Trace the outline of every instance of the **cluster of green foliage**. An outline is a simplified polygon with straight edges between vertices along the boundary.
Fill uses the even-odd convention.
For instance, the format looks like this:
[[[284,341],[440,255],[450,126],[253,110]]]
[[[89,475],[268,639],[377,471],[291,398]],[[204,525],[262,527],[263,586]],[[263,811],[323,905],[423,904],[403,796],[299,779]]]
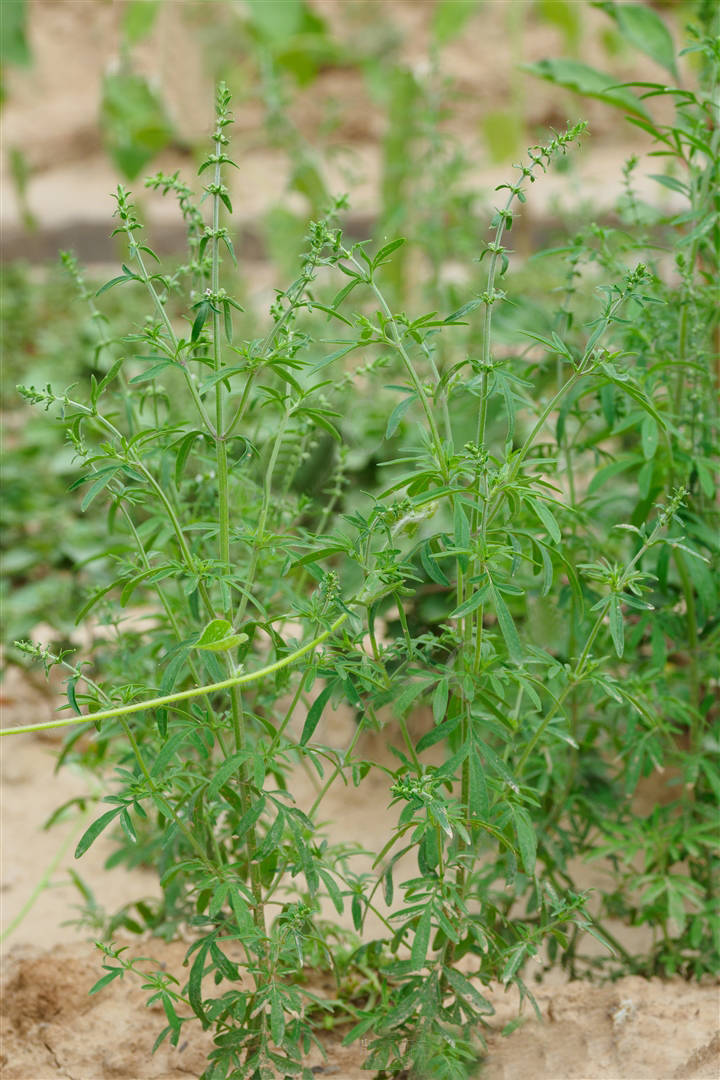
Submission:
[[[719,214],[718,36],[710,14],[685,51],[699,73],[695,88],[645,84],[629,114],[668,160],[655,179],[683,202],[667,214],[640,203],[628,164],[621,226],[591,224],[530,264],[553,267],[559,290],[526,310],[521,292],[508,293],[510,229],[531,185],[582,137],[581,123],[531,149],[500,193],[475,290],[453,305],[439,270],[448,254],[439,228],[422,248],[416,237],[350,244],[338,224],[346,199],[336,199],[309,225],[296,274],[260,326],[244,311],[233,268],[229,90],[220,84],[211,150],[201,165],[207,216],[179,177],[157,174],[147,184],[177,200],[189,234],[187,259],[170,270],[159,265],[124,186],[116,194],[117,232],[127,244],[127,264],[94,294],[70,255],[64,261],[89,313],[88,374],[80,387],[24,386],[22,394],[69,439],[83,510],[108,509],[94,535],[92,578],[78,572],[87,594],[76,617],[112,626],[87,660],[25,642],[20,650],[67,672],[68,717],[39,727],[71,727],[60,760],[78,760],[104,777],[106,806],[77,844],[80,857],[104,830],[117,830],[113,863],[158,867],[161,898],[128,906],[107,927],[172,936],[181,925],[190,931],[187,982],[128,957],[129,947],[104,944],[107,972],[95,987],[137,973],[168,1018],[157,1044],[199,1022],[215,1036],[204,1079],[311,1076],[302,1059],[327,1024],[346,1024],[345,1042],[364,1040],[367,1066],[381,1076],[466,1078],[482,1053],[481,1024],[492,1008],[482,991],[496,979],[532,998],[524,970],[532,957],[571,972],[701,974],[720,971],[715,801],[720,792],[712,651],[717,644],[716,359]],[[362,788],[370,773],[382,775],[398,820],[369,868],[361,837],[334,845],[323,832],[325,796],[334,783]],[[599,853],[615,868],[615,885],[592,909],[573,878],[572,859]],[[633,812],[632,796],[653,769],[676,777],[674,797],[644,820]],[[320,741],[321,718],[341,702],[355,711],[356,729],[342,750]],[[404,273],[421,253],[428,261],[430,307],[409,315]],[[606,920],[617,917],[652,928],[652,946],[635,954],[614,939]],[[398,733],[393,766],[362,754],[362,733],[387,727]],[[302,765],[317,779],[313,806],[297,806],[292,781]],[[307,973],[321,967],[336,975],[334,999],[316,995]],[[675,104],[674,122],[657,123],[646,100],[659,95]],[[152,612],[151,625],[125,624],[125,610],[140,602]],[[118,330],[98,309],[119,295],[124,301]],[[428,705],[433,725],[418,735],[408,717]],[[333,926],[331,910],[352,915],[354,935]],[[600,956],[582,952],[589,932],[606,946]],[[640,8],[648,30],[663,24],[651,10]],[[418,868],[410,878],[397,867],[410,855]],[[434,207],[442,209],[442,154]],[[369,936],[370,914],[385,932]]]

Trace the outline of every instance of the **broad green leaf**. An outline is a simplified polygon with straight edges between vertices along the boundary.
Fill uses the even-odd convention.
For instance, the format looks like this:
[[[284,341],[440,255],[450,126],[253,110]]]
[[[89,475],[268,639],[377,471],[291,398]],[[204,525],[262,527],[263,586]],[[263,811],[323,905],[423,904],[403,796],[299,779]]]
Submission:
[[[522,69],[547,81],[587,97],[594,98],[647,120],[651,118],[637,96],[627,89],[616,85],[617,79],[578,61],[567,59],[546,59],[532,64],[522,65]]]
[[[477,0],[439,0],[434,7],[432,18],[432,31],[434,39],[439,45],[443,45],[459,35],[463,30],[467,22],[477,10],[478,5]]]
[[[103,78],[101,110],[101,126],[107,150],[115,166],[129,180],[134,179],[154,157],[171,143],[174,133],[163,102],[144,76],[130,72],[107,72]]]
[[[273,44],[282,44],[301,30],[305,6],[302,0],[249,0],[245,0],[246,5],[249,10],[253,23],[260,33]]]
[[[226,651],[249,640],[245,633],[236,633],[230,622],[224,619],[212,619],[204,628],[194,646],[197,649],[215,652],[220,651]]]
[[[659,14],[644,4],[607,2],[601,2],[594,5],[599,7],[615,21],[621,34],[625,40],[648,56],[677,78],[675,50],[671,33]]]
[[[10,63],[28,67],[33,62],[27,36],[27,7],[26,0],[2,0],[2,13],[0,17],[0,63]]]
[[[163,0],[130,0],[124,10],[122,22],[122,29],[127,42],[131,45],[140,41],[151,32]]]
[[[517,155],[525,140],[525,127],[522,114],[512,109],[497,109],[484,111],[482,119],[483,136],[491,158],[494,163],[499,163],[511,160]]]
[[[579,43],[582,26],[582,21],[579,9],[579,5],[571,0],[536,0],[536,10],[543,20],[558,27],[564,34],[566,47],[574,53]]]

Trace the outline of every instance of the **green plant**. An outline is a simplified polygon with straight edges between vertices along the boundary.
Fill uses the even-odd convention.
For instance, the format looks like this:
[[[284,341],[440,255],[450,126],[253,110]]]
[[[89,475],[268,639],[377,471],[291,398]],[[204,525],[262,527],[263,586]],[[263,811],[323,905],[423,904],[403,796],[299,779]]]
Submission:
[[[113,774],[106,807],[77,844],[81,856],[104,829],[117,828],[116,863],[140,858],[158,867],[163,898],[126,914],[125,928],[190,929],[186,984],[159,971],[141,977],[169,1021],[159,1036],[177,1042],[185,1025],[198,1020],[215,1035],[205,1079],[310,1075],[302,1060],[329,1016],[369,1044],[366,1065],[382,1076],[465,1077],[481,1051],[486,986],[498,979],[531,999],[524,966],[544,950],[576,975],[594,966],[697,974],[714,969],[712,793],[720,784],[708,756],[715,738],[709,705],[713,614],[712,344],[718,162],[714,90],[692,93],[669,142],[687,152],[689,214],[618,233],[597,225],[557,253],[568,258],[566,285],[540,328],[497,336],[515,207],[544,170],[583,134],[582,123],[530,150],[515,182],[502,186],[477,294],[455,311],[411,316],[392,305],[385,282],[404,240],[347,246],[335,221],[343,199],[310,226],[299,275],[278,297],[261,332],[239,338],[238,325],[252,325],[226,284],[234,251],[227,225],[229,93],[220,85],[212,151],[201,167],[211,213],[206,221],[179,178],[157,175],[150,184],[178,198],[191,241],[187,263],[169,275],[156,266],[128,192],[119,187],[116,212],[131,258],[103,289],[145,292],[151,311],[122,337],[122,353],[106,349],[87,393],[25,387],[24,397],[58,415],[80,462],[85,508],[102,499],[108,504],[106,561],[117,568],[91,594],[78,617],[105,619],[114,633],[87,661],[25,643],[23,651],[67,670],[69,717],[21,730],[77,725],[61,753]],[[362,840],[332,845],[323,832],[323,799],[335,782],[362,787],[371,772],[384,778],[398,821],[368,867]],[[634,821],[628,801],[643,773],[678,762],[683,784],[674,806],[646,821]],[[617,888],[591,917],[568,864],[600,843],[618,868]],[[637,957],[615,941],[605,920],[618,912],[658,930],[652,954]],[[354,709],[357,726],[344,749],[322,741],[320,721],[340,701]],[[382,462],[357,492],[346,483],[353,452],[369,442]],[[363,753],[365,731],[384,727],[393,744],[393,764]],[[106,983],[139,970],[123,949],[106,943]],[[140,598],[153,612],[145,630],[123,626],[121,609]],[[318,779],[312,805],[296,804],[293,781],[301,767]],[[322,966],[337,978],[333,1001],[316,994],[310,972]],[[657,256],[662,229],[679,259],[676,281]],[[326,911],[351,911],[354,939],[330,928]],[[586,931],[609,946],[603,962],[581,955]],[[718,72],[715,45],[706,35],[697,40],[710,72]],[[429,704],[433,722],[417,734],[410,714]],[[385,930],[375,939],[365,929],[371,914]],[[77,736],[95,725],[87,749]],[[639,852],[647,865],[622,864]]]

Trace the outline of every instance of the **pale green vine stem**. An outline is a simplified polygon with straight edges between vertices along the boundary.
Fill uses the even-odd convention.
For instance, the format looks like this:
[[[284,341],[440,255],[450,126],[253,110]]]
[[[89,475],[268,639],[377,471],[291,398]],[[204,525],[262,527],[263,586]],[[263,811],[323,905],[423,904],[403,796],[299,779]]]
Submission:
[[[253,672],[239,673],[219,682],[205,685],[143,701],[100,711],[84,716],[77,716],[25,726],[0,729],[0,735],[14,735],[66,726],[78,723],[91,723],[165,706],[204,695],[251,683],[263,678],[294,663],[315,648],[334,633],[348,618],[349,612],[343,612],[328,629],[303,646],[287,656]]]

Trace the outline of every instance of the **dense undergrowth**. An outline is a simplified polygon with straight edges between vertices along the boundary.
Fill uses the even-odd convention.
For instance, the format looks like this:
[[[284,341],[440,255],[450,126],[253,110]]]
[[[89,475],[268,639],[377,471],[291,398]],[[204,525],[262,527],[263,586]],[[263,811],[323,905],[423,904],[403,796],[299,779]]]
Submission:
[[[201,168],[204,203],[176,176],[157,175],[147,183],[179,202],[190,240],[183,264],[161,267],[126,188],[116,191],[116,230],[128,248],[119,276],[91,289],[71,254],[63,258],[81,313],[47,331],[42,347],[60,353],[84,340],[84,370],[20,389],[39,412],[28,439],[11,450],[10,524],[21,538],[29,515],[41,523],[9,569],[33,586],[13,614],[20,622],[44,604],[49,579],[28,573],[33,566],[54,562],[76,618],[102,629],[89,656],[24,642],[19,651],[66,670],[69,716],[41,727],[69,726],[61,761],[77,761],[105,778],[105,804],[77,847],[81,856],[105,828],[118,830],[113,864],[157,866],[162,898],[130,905],[107,921],[103,985],[136,969],[132,948],[109,942],[116,930],[191,933],[186,984],[159,970],[143,979],[168,1016],[162,1037],[177,1042],[196,1021],[215,1033],[205,1078],[310,1075],[301,1061],[327,1018],[367,1045],[367,1066],[381,1076],[465,1077],[479,1060],[485,986],[497,979],[531,997],[524,970],[533,956],[572,974],[701,974],[718,971],[716,808],[720,774],[716,766],[717,516],[714,443],[717,437],[718,44],[709,18],[690,40],[697,87],[643,86],[630,114],[666,158],[656,179],[678,199],[666,213],[636,197],[630,162],[620,224],[591,224],[531,258],[512,280],[509,235],[532,185],[585,135],[580,123],[530,149],[499,197],[471,290],[452,296],[440,270],[447,255],[439,229],[371,243],[346,244],[341,230],[344,196],[310,224],[291,286],[278,291],[266,320],[246,310],[236,273],[227,172],[232,166],[230,92],[220,84],[211,150]],[[323,797],[333,783],[362,786],[371,771],[382,773],[397,822],[368,871],[361,835],[338,846],[323,835]],[[614,887],[589,911],[569,864],[599,854],[614,868]],[[631,809],[638,782],[654,770],[666,771],[674,795],[644,819]],[[341,703],[355,712],[354,737],[342,751],[316,739],[320,718]],[[652,929],[652,945],[638,956],[616,941],[604,921],[617,918]],[[362,733],[382,728],[395,733],[394,765],[361,756]],[[31,462],[44,469],[60,429],[70,449],[37,490],[24,480]],[[303,810],[293,799],[293,778],[302,764],[316,777],[317,798]],[[325,967],[338,979],[334,1000],[318,997],[306,975]],[[667,127],[651,119],[654,95],[671,99],[676,117]],[[58,497],[70,475],[87,523]],[[408,719],[423,704],[433,722],[420,735]],[[332,910],[351,913],[354,935],[333,927]],[[602,954],[583,952],[588,932],[605,944]],[[409,852],[417,870],[408,878],[396,865]],[[372,938],[365,929],[371,913],[385,932]],[[70,530],[58,546],[58,519]]]

